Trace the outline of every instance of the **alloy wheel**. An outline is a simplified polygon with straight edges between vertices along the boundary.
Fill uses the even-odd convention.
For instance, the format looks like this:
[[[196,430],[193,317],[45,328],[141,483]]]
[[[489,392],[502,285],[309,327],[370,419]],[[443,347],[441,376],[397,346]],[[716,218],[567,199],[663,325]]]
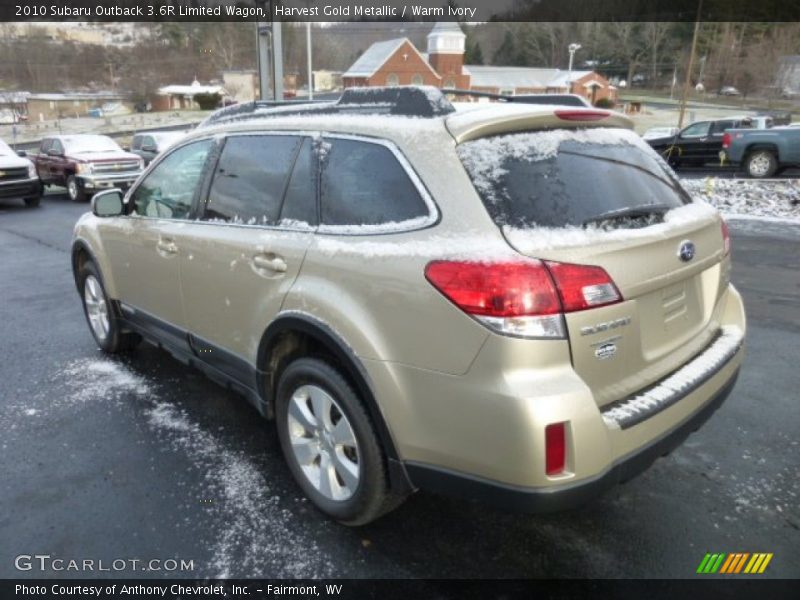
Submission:
[[[358,444],[352,427],[347,417],[330,394],[317,385],[303,385],[294,391],[290,399],[287,413],[288,429],[293,454],[305,477],[317,491],[330,500],[339,501],[347,500],[355,493],[360,481],[361,472]]]

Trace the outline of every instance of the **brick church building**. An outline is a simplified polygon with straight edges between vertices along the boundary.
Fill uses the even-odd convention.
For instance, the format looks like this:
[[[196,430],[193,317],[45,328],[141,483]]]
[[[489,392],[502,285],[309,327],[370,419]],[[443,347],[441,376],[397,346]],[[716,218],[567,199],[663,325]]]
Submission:
[[[541,93],[573,93],[583,96],[593,103],[605,97],[616,102],[618,90],[603,77],[594,71],[572,70],[571,83],[568,71],[557,69],[472,65],[464,65],[465,41],[466,37],[456,22],[438,22],[427,37],[427,53],[421,53],[406,37],[378,42],[369,47],[343,75],[344,87],[416,85],[429,85],[441,88],[454,88],[510,95]]]

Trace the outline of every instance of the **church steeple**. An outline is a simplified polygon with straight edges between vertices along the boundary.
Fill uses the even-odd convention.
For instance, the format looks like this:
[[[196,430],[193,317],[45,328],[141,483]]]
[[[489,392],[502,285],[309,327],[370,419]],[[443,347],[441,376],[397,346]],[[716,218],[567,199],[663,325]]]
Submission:
[[[466,36],[456,22],[437,22],[427,37],[427,44],[428,60],[432,68],[444,78],[462,75]]]

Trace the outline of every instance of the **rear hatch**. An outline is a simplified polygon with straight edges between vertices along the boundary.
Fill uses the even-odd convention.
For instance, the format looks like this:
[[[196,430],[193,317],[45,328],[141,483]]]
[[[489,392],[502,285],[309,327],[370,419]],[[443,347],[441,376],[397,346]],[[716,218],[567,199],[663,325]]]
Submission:
[[[713,208],[692,201],[665,163],[634,133],[621,128],[567,128],[499,134],[460,143],[457,151],[489,213],[512,247],[525,256],[549,261],[601,267],[610,276],[623,301],[565,314],[574,368],[593,391],[600,406],[625,398],[678,369],[711,342],[719,329],[713,314],[728,281],[722,225]]]

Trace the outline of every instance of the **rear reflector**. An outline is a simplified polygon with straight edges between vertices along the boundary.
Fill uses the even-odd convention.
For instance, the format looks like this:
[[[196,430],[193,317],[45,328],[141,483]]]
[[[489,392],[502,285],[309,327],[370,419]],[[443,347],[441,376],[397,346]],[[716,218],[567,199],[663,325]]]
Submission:
[[[729,228],[726,222],[723,219],[721,222],[721,226],[724,248],[724,255],[726,256],[730,254],[731,250],[731,241],[730,237]]]
[[[593,308],[622,301],[622,297],[608,274],[599,267],[530,260],[523,262],[486,263],[459,261],[433,261],[426,266],[425,276],[432,285],[459,308],[493,330],[508,335],[533,338],[565,338],[563,313]]]
[[[726,131],[723,135],[722,140],[722,147],[725,149],[729,148],[731,143],[731,134],[727,132]]]
[[[556,116],[562,120],[573,121],[598,121],[606,118],[611,114],[607,111],[595,110],[556,110],[554,112]]]
[[[545,446],[546,462],[545,471],[548,476],[557,475],[563,473],[566,467],[566,423],[560,423],[548,425],[545,430]]]

